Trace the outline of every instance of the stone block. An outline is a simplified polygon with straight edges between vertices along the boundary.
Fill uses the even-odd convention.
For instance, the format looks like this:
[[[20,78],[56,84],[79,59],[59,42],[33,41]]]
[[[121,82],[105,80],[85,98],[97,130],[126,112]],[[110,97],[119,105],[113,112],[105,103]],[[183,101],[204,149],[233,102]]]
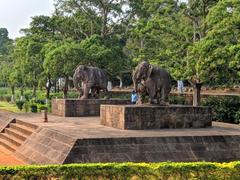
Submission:
[[[101,109],[100,116],[102,125],[108,126],[120,129],[136,130],[151,129],[174,128],[202,128],[211,127],[212,123],[212,113],[211,108],[207,107],[179,106],[174,105],[168,106],[163,106],[141,105],[142,106],[134,105],[101,105]]]
[[[131,103],[130,100],[112,99],[88,99],[84,100],[78,99],[53,99],[52,102],[52,114],[61,116],[66,117],[75,117],[94,116],[99,116],[100,114],[100,105],[103,104],[109,104],[116,105],[125,104],[129,104]]]

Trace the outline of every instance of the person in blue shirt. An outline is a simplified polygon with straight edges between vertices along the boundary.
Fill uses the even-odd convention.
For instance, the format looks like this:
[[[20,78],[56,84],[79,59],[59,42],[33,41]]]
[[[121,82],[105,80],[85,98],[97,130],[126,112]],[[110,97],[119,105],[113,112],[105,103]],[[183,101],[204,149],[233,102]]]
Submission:
[[[135,90],[133,92],[132,90],[131,97],[131,102],[132,104],[136,104],[137,100],[138,100],[138,96]]]

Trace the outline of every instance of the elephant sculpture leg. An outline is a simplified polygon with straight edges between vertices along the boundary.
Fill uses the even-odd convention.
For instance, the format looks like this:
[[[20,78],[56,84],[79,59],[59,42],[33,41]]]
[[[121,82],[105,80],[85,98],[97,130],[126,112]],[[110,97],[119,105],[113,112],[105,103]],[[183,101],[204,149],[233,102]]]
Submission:
[[[88,99],[90,88],[91,90],[92,84],[93,83],[84,83],[83,86],[83,96],[79,99]]]
[[[92,89],[91,94],[91,96],[94,98],[99,98],[100,96],[100,88],[98,87],[92,87],[91,91]]]
[[[160,93],[159,104],[164,106],[168,104],[167,101],[168,103],[168,95],[167,94],[169,93],[167,93],[165,88],[161,88],[160,91]]]
[[[154,98],[156,94],[156,91],[154,87],[153,88],[149,88],[148,90],[149,96],[149,102],[150,104],[154,104],[155,102],[154,103]]]
[[[138,95],[138,99],[136,103],[137,104],[139,105],[144,103],[145,97],[147,94],[147,90],[143,84],[141,83],[139,83],[136,88],[137,93]]]

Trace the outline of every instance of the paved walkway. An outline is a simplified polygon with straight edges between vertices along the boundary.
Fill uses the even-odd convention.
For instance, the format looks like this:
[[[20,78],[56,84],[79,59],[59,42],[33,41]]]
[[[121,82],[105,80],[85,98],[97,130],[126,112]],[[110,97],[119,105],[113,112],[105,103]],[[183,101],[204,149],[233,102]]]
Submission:
[[[25,164],[21,161],[17,159],[13,156],[10,154],[13,154],[4,148],[5,147],[0,146],[0,166],[10,166],[19,165],[23,165]]]
[[[34,114],[30,113],[28,114],[15,114],[14,118],[21,120],[31,123],[35,124],[43,128],[48,128],[62,133],[72,137],[81,139],[84,138],[108,138],[131,137],[157,137],[164,136],[162,137],[171,136],[197,136],[228,135],[240,135],[240,126],[238,125],[217,122],[213,122],[213,128],[206,128],[184,129],[165,129],[143,130],[122,130],[104,126],[100,124],[100,117],[62,117],[53,115],[49,115],[49,123],[44,123],[42,118],[40,114]]]

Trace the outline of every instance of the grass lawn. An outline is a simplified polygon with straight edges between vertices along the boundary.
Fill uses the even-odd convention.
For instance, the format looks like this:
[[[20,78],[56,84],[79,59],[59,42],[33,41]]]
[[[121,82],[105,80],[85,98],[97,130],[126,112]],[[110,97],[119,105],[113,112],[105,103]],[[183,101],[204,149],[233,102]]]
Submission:
[[[21,111],[17,108],[16,104],[8,103],[10,102],[0,101],[0,110],[4,110],[14,112],[19,112]]]

